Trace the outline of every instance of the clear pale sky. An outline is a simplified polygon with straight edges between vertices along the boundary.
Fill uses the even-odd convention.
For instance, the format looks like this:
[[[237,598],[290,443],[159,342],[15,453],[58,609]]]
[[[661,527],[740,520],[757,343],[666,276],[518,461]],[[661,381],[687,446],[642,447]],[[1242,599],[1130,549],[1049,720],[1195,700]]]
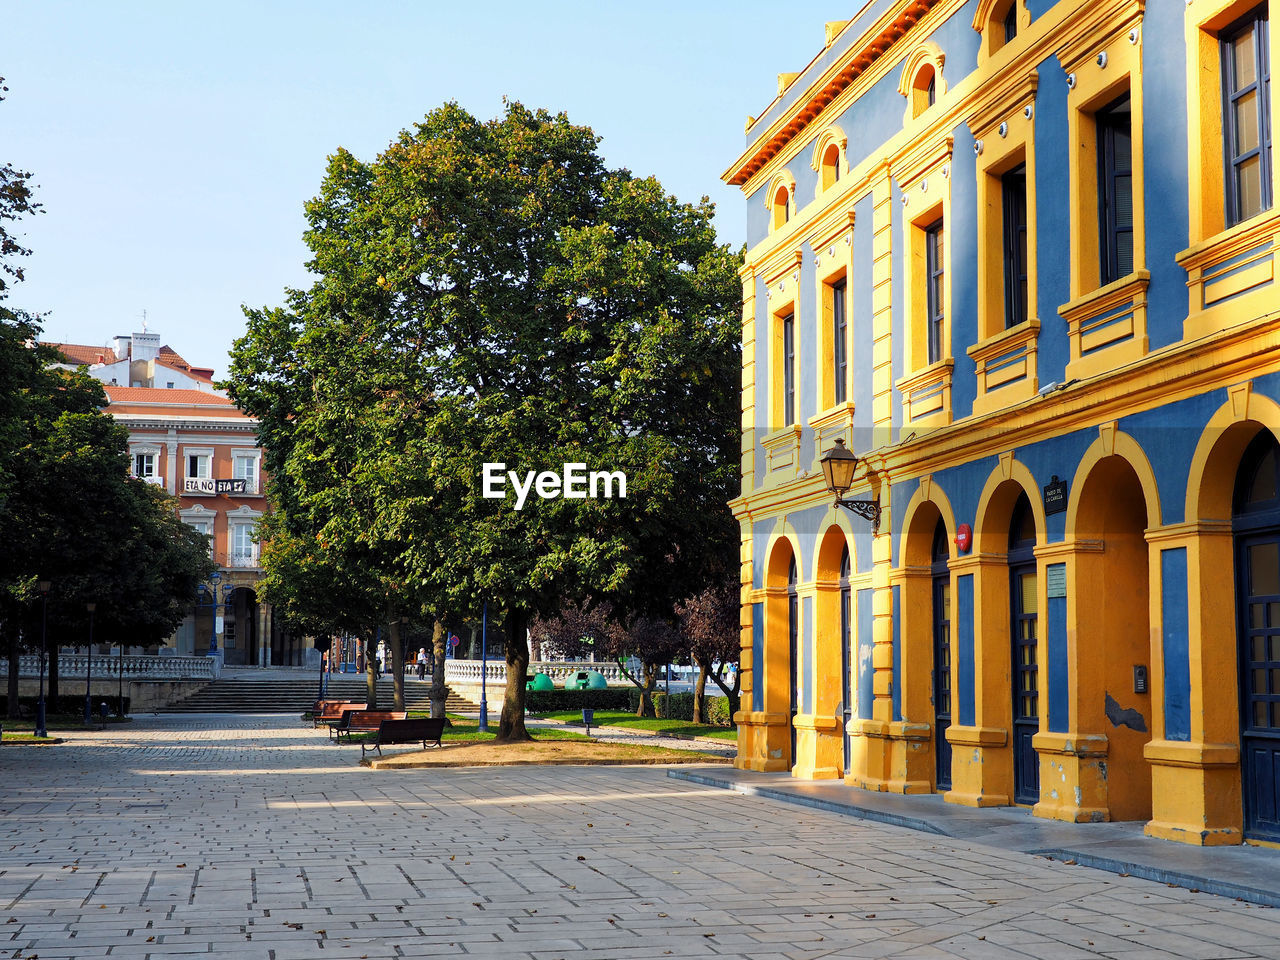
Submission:
[[[0,158],[32,173],[46,212],[16,226],[34,255],[26,259],[27,280],[11,288],[10,305],[45,314],[46,339],[95,345],[138,329],[145,309],[149,328],[191,362],[225,372],[229,344],[244,331],[240,305],[278,305],[287,286],[305,286],[302,204],[317,191],[327,155],[340,145],[368,160],[434,106],[453,99],[483,120],[500,114],[503,96],[556,111],[596,130],[608,165],[657,176],[668,191],[689,202],[707,193],[716,203],[719,238],[738,247],[745,239],[745,199],[718,179],[744,146],[744,119],[761,112],[776,92],[776,73],[801,69],[822,49],[824,21],[852,17],[863,0],[700,2],[306,2],[39,2],[6,4],[0,40],[0,72],[10,89],[0,108]]]

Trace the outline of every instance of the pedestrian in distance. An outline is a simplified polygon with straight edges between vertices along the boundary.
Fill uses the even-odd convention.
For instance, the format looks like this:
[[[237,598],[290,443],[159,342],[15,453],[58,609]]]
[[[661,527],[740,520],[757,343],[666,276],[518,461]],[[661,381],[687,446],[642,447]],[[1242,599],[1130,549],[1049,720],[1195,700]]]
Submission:
[[[425,647],[420,647],[417,656],[417,675],[419,680],[425,680],[426,667],[428,662]]]

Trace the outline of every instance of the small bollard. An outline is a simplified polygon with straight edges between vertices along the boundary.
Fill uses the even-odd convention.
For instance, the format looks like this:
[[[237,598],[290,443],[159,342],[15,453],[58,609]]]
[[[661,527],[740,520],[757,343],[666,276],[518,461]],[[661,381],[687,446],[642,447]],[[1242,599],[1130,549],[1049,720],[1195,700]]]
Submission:
[[[590,728],[594,718],[594,710],[590,708],[582,708],[582,718],[585,725],[587,735],[590,736]]]

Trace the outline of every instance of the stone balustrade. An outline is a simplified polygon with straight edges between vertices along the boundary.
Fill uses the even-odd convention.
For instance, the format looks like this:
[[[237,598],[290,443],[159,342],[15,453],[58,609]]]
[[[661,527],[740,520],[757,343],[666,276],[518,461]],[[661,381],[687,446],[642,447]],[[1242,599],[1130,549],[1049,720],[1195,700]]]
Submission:
[[[528,670],[529,674],[543,673],[559,684],[572,675],[584,670],[592,670],[602,674],[609,683],[628,683],[616,662],[564,661],[549,662],[530,662]],[[506,664],[503,659],[489,660],[486,667],[481,661],[446,659],[445,664],[446,683],[479,684],[483,670],[486,683],[506,684]]]
[[[122,658],[116,654],[93,655],[92,672],[94,676],[121,677],[126,680],[215,680],[220,672],[220,660],[214,657],[202,657],[126,655]],[[59,657],[59,675],[63,678],[84,677],[86,670],[88,657],[83,654],[64,654]],[[19,659],[19,677],[34,678],[39,677],[40,661],[39,655],[21,655]]]

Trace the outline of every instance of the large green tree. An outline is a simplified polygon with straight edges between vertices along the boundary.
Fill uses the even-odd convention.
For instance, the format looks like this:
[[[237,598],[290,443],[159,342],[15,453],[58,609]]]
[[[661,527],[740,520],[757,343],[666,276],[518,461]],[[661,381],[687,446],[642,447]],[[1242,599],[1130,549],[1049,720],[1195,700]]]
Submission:
[[[230,391],[261,423],[262,442],[288,486],[277,496],[276,509],[306,514],[328,483],[362,488],[345,499],[351,541],[378,546],[380,589],[398,590],[401,602],[438,616],[492,602],[508,609],[507,686],[498,738],[522,740],[528,616],[554,613],[566,599],[596,594],[631,614],[660,616],[695,585],[733,560],[736,532],[726,506],[737,476],[740,257],[715,242],[711,203],[685,204],[666,194],[656,180],[605,166],[594,132],[564,117],[510,103],[498,119],[481,122],[453,103],[434,110],[369,163],[341,149],[331,157],[319,195],[306,206],[313,285],[290,293],[285,309],[248,310],[248,331],[233,350]],[[576,463],[626,474],[626,498],[516,500],[484,497],[483,464],[501,463],[521,476]],[[309,474],[302,461],[319,457],[329,466]]]

